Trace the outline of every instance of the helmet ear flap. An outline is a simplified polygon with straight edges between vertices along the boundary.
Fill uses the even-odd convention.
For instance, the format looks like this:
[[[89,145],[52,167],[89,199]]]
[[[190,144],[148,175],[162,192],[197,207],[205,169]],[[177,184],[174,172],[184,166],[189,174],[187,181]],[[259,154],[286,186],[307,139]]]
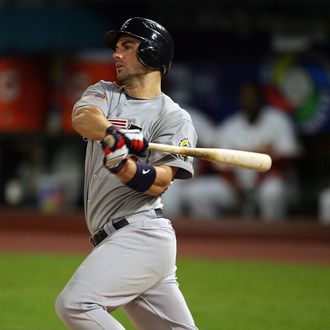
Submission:
[[[153,46],[150,42],[146,41],[142,41],[139,46],[137,51],[139,59],[140,59],[142,63],[148,66],[161,68],[163,70],[162,60],[159,52],[157,48],[158,47]]]

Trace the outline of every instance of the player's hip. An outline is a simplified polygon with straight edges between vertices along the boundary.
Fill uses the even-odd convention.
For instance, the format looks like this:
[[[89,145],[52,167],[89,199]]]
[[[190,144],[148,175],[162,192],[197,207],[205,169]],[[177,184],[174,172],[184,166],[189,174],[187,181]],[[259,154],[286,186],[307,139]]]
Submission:
[[[167,233],[173,237],[175,237],[175,233],[170,220],[165,218],[161,209],[151,209],[151,210],[140,212],[123,217],[115,219],[109,219],[99,230],[95,232],[91,239],[92,244],[95,246],[99,245],[103,240],[113,235],[119,231],[123,232],[135,230],[149,231],[149,236],[152,233],[157,236],[162,233]]]

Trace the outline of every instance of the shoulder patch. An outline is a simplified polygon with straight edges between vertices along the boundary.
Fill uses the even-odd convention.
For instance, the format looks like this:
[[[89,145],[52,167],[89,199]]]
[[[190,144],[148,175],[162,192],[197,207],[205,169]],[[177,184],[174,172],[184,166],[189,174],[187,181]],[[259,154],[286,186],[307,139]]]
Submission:
[[[180,139],[178,143],[178,146],[181,147],[186,147],[191,148],[191,144],[188,138],[186,137],[184,137]]]
[[[182,137],[178,142],[178,146],[180,147],[184,147],[191,148],[191,144],[188,138],[186,137]],[[177,156],[185,161],[189,162],[190,160],[191,162],[191,157],[188,156],[178,155]]]

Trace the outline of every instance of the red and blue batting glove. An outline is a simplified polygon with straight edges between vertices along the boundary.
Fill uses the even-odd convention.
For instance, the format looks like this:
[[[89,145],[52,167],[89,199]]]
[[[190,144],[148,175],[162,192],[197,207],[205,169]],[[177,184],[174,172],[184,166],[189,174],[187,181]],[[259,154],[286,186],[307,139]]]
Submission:
[[[124,130],[120,130],[113,126],[107,128],[105,137],[101,142],[104,154],[104,166],[114,173],[118,173],[125,164],[127,160],[126,159],[129,154],[143,157],[148,147],[148,142],[144,137],[142,132],[138,129]]]
[[[125,138],[126,144],[129,150],[129,153],[138,156],[145,156],[145,153],[148,147],[148,143],[146,139],[144,137],[142,132],[138,129],[133,129],[129,130],[122,131],[122,134],[123,132]]]
[[[119,172],[121,168],[126,164],[126,158],[129,154],[129,150],[126,144],[126,140],[124,134],[120,132],[116,127],[110,126],[106,131],[106,137],[101,141],[102,149],[103,147],[104,158],[103,160],[104,166],[112,172],[115,173]]]

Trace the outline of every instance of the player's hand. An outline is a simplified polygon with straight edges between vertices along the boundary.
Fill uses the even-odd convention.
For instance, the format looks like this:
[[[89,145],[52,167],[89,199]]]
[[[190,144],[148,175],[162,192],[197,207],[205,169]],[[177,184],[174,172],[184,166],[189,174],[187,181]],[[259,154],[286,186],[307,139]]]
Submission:
[[[144,156],[145,152],[146,151],[148,147],[148,143],[146,139],[144,138],[143,134],[140,130],[136,129],[132,129],[130,130],[123,130],[121,131],[124,135],[127,147],[128,147],[129,151],[129,153],[138,156]]]
[[[115,171],[121,163],[125,160],[129,153],[129,150],[126,144],[126,141],[123,133],[122,133],[116,128],[111,126],[107,129],[105,138],[101,142],[104,154],[104,160],[103,160],[105,167],[111,171]]]

